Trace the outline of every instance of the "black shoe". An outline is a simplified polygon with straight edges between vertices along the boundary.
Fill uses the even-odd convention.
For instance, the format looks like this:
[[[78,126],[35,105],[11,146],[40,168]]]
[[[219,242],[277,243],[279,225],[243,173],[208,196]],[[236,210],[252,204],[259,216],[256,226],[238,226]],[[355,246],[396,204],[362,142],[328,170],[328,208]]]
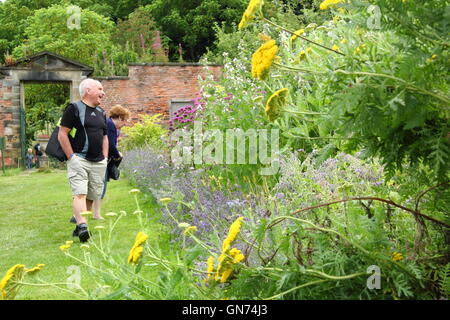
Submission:
[[[81,224],[76,226],[75,230],[73,231],[73,235],[74,237],[78,236],[80,240],[80,242],[87,242],[87,241],[90,237],[90,235],[86,224],[84,223]]]
[[[70,223],[76,224],[77,222],[75,217],[73,215],[70,220]]]

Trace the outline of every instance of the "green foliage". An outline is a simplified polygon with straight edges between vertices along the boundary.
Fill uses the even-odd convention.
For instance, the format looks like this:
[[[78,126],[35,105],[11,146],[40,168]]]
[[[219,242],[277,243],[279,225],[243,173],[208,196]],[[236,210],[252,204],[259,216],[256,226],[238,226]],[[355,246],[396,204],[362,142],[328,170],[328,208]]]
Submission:
[[[388,174],[393,175],[395,169],[401,169],[406,161],[416,168],[422,163],[434,170],[434,180],[446,180],[450,172],[449,109],[448,84],[445,77],[449,66],[448,45],[445,41],[444,31],[447,8],[445,1],[425,1],[422,7],[410,2],[380,0],[370,4],[378,5],[382,12],[379,30],[372,21],[373,17],[367,11],[366,2],[354,2],[345,5],[343,10],[331,9],[335,17],[319,26],[312,24],[304,27],[306,40],[299,39],[295,41],[290,39],[294,29],[266,19],[271,28],[279,31],[278,39],[280,61],[273,68],[273,76],[268,78],[265,84],[270,88],[269,94],[283,87],[289,88],[290,98],[284,115],[273,123],[285,133],[292,147],[302,141],[312,146],[321,140],[320,146],[327,140],[337,149],[353,152],[363,149],[365,156],[379,156],[386,166]],[[411,18],[402,19],[406,11]],[[313,116],[317,111],[321,115]]]
[[[45,134],[50,135],[58,119],[62,116],[62,112],[69,102],[69,86],[62,84],[27,84],[24,86],[25,90],[25,103],[26,129],[27,141],[30,143],[37,138],[35,134],[43,130]]]
[[[37,10],[26,22],[25,33],[27,40],[23,43],[14,49],[13,54],[17,57],[23,57],[40,51],[47,50],[59,54],[88,65],[95,65],[95,57],[102,53],[103,48],[111,46],[110,37],[114,24],[106,18],[101,16],[94,12],[87,10],[81,10],[81,29],[72,28],[72,30],[67,27],[67,22],[70,16],[65,6],[55,5],[49,8]]]
[[[224,23],[229,29],[233,23],[238,23],[245,4],[239,0],[207,0],[185,1],[172,1],[154,0],[148,5],[151,15],[156,22],[163,34],[170,38],[170,56],[172,60],[178,60],[178,47],[180,43],[184,50],[184,59],[188,61],[197,61],[206,50],[206,47],[212,45],[215,39],[215,35],[212,26],[216,23]]]
[[[154,21],[150,20],[151,14],[150,16],[149,7],[139,7],[128,16],[128,19],[118,21],[116,29],[113,36],[114,41],[124,48],[128,46],[141,57],[146,56],[150,56],[152,53],[152,45],[156,36],[156,26]]]
[[[148,115],[139,115],[141,122],[135,124],[131,127],[125,127],[122,129],[125,135],[125,137],[120,141],[121,147],[125,150],[130,150],[147,146],[153,147],[157,150],[161,150],[164,145],[162,138],[167,135],[167,130],[163,128],[160,124],[162,120],[162,115],[158,114],[152,116]]]
[[[5,2],[0,2],[0,64],[4,61],[4,55],[8,52],[13,52],[13,49],[22,43],[26,38],[25,30],[26,24],[26,19],[33,14],[34,11],[42,8],[46,8],[54,4],[59,2],[59,0],[42,0],[38,1],[16,0],[9,0]]]

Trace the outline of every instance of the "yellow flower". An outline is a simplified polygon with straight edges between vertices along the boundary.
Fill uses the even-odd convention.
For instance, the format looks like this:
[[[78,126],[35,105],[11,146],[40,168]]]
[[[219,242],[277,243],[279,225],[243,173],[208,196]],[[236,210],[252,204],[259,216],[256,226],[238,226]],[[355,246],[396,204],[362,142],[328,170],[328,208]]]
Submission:
[[[392,255],[392,260],[394,261],[398,261],[403,260],[403,258],[402,254],[398,252],[394,252]]]
[[[233,263],[235,264],[241,262],[245,257],[241,252],[241,251],[235,248],[234,248],[230,250],[230,254],[233,258],[232,264]]]
[[[184,235],[189,235],[195,233],[197,231],[197,227],[195,226],[190,226],[186,228],[184,232]]]
[[[324,0],[320,5],[320,10],[325,10],[332,6],[333,6],[342,2],[344,1],[342,0]]]
[[[295,33],[291,38],[292,41],[295,41],[298,37],[298,36],[302,35],[305,31],[304,29],[300,29],[294,32]]]
[[[339,47],[337,45],[333,45],[332,50],[337,51],[339,50]]]
[[[67,240],[65,244],[60,246],[59,248],[61,249],[59,250],[66,251],[69,249],[70,249],[70,248],[73,243],[73,241],[69,240],[68,242]]]
[[[38,264],[37,266],[30,269],[25,269],[25,272],[28,274],[32,274],[30,275],[34,274],[38,271],[42,269],[45,265],[46,264]]]
[[[190,224],[183,222],[181,223],[179,223],[178,226],[180,228],[186,228],[190,227]]]
[[[228,256],[224,253],[223,253],[219,256],[218,261],[218,266],[216,271],[215,280],[219,282],[221,270],[224,265],[224,262],[227,257]]]
[[[342,44],[346,44],[348,41],[345,39],[344,39],[340,41]]]
[[[207,280],[210,280],[214,271],[214,257],[212,256],[210,256],[207,261],[207,274],[208,272]]]
[[[128,192],[131,194],[136,194],[140,193],[140,190],[138,189],[133,189]]]
[[[270,96],[266,104],[266,106],[265,111],[268,117],[271,122],[275,120],[279,117],[283,110],[287,102],[288,89],[286,88],[282,88]]]
[[[6,274],[0,282],[1,300],[12,300],[15,296],[19,287],[20,286],[16,283],[21,281],[25,273],[25,266],[21,264],[16,264],[8,270]]]
[[[230,227],[227,237],[224,241],[223,244],[222,248],[222,252],[224,252],[228,251],[232,242],[236,239],[238,234],[239,234],[241,226],[241,223],[244,218],[243,217],[239,217]]]
[[[265,42],[267,41],[272,40],[271,37],[265,34],[259,33],[258,36],[259,39]]]
[[[231,274],[233,270],[232,268],[227,268],[222,274],[220,280],[221,283],[225,283]]]
[[[278,46],[276,44],[275,40],[269,40],[262,45],[252,56],[252,76],[261,80],[264,80],[267,76],[269,70],[274,60],[278,50]]]
[[[426,61],[429,63],[430,63],[437,59],[437,55],[435,54],[433,54],[429,59],[428,57]]]
[[[143,251],[143,247],[142,246],[144,243],[148,238],[148,237],[145,233],[141,232],[139,232],[135,238],[135,242],[132,248],[129,253],[128,260],[128,264],[132,263],[137,264],[138,261]]]
[[[160,198],[159,201],[163,204],[167,204],[171,202],[172,200],[173,199],[167,197],[165,198]]]
[[[263,4],[264,6],[264,1],[262,0],[250,0],[250,1],[247,8],[244,13],[238,26],[238,29],[241,30],[247,26],[255,17],[259,12],[260,14]]]
[[[130,252],[128,259],[128,263],[130,264],[132,263],[137,264],[138,261],[143,251],[143,247],[139,246],[140,247],[133,247],[131,251]]]

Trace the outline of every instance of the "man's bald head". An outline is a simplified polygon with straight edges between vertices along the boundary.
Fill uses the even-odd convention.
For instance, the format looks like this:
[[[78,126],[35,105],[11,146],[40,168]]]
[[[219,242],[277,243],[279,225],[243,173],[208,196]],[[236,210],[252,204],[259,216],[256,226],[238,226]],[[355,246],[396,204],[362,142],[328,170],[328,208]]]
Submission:
[[[82,98],[84,97],[86,93],[86,89],[91,89],[95,86],[98,86],[102,84],[98,81],[90,78],[84,80],[80,83],[79,88],[80,97]]]
[[[98,106],[100,103],[105,94],[102,85],[99,81],[92,79],[89,78],[82,81],[79,86],[80,98],[81,96],[82,100],[92,106]]]

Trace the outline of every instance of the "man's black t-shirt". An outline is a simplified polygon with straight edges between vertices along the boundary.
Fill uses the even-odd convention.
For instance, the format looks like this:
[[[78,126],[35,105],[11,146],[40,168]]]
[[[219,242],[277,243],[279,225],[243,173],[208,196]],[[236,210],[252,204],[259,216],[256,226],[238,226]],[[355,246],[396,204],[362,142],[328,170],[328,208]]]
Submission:
[[[101,108],[90,107],[83,102],[83,104],[86,109],[84,115],[85,119],[83,128],[80,117],[75,115],[76,105],[72,103],[68,105],[62,117],[60,125],[71,129],[76,127],[76,133],[74,138],[69,134],[69,140],[74,152],[79,155],[90,161],[97,162],[104,160],[103,149],[103,137],[107,135],[106,118]],[[86,133],[87,135],[87,142],[86,139]]]

